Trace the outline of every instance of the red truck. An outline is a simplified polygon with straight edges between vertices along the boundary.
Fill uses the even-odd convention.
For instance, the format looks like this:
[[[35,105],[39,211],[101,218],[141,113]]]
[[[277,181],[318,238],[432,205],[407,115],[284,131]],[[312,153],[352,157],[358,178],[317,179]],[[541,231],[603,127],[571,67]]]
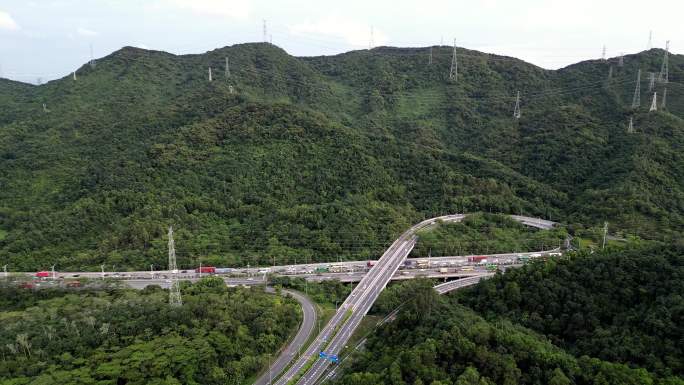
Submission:
[[[46,278],[50,277],[51,273],[48,271],[40,271],[35,274],[35,277],[42,278]]]
[[[216,268],[212,266],[203,266],[195,269],[195,273],[210,274],[215,274],[216,272]]]
[[[487,259],[487,257],[485,256],[471,256],[469,257],[468,258],[468,262],[480,262]]]
[[[376,263],[376,261],[368,261],[367,263],[367,267],[369,268],[373,267]]]

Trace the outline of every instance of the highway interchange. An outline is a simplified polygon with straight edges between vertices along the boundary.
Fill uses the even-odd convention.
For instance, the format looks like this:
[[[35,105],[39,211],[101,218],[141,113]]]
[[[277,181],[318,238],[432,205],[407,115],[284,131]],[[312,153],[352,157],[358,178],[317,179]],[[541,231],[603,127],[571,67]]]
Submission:
[[[304,385],[313,385],[319,380],[331,363],[330,357],[336,357],[345,348],[348,341],[381,292],[391,279],[407,279],[419,277],[436,278],[461,277],[461,279],[437,285],[434,289],[441,294],[477,283],[481,279],[491,277],[492,273],[478,264],[469,268],[461,268],[464,256],[432,258],[427,268],[398,271],[417,242],[417,232],[440,222],[459,222],[467,215],[455,214],[425,220],[413,226],[400,236],[369,269],[362,269],[364,262],[343,262],[346,272],[329,272],[312,274],[317,264],[283,266],[258,269],[233,269],[231,276],[223,277],[227,285],[250,285],[267,283],[266,274],[299,276],[312,280],[338,279],[342,282],[359,282],[331,319],[309,346],[282,375],[277,376],[291,361],[294,356],[293,349],[298,350],[305,342],[312,330],[311,319],[316,319],[311,314],[311,309],[297,293],[289,293],[301,303],[304,310],[304,322],[294,339],[269,368],[268,372],[257,380],[256,385],[266,385],[266,380],[277,385],[285,385],[295,382]],[[67,272],[53,273],[52,278],[112,278],[121,280],[131,287],[139,289],[151,285],[166,287],[170,284],[168,271],[137,272],[99,272]],[[487,256],[503,266],[514,266],[513,262],[516,257],[523,254],[534,257],[544,254],[556,254],[557,249],[544,252],[530,253],[513,253]],[[526,225],[548,230],[554,226],[554,222],[522,216],[510,216],[515,220]],[[179,274],[179,279],[194,281],[202,277],[193,271]],[[325,357],[318,357],[323,352]]]

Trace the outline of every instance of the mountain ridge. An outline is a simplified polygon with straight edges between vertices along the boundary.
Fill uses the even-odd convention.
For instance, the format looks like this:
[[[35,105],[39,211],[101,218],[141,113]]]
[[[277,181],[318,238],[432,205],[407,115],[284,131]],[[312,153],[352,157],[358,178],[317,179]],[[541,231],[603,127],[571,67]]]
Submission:
[[[378,48],[333,56],[297,58],[265,42],[220,48],[204,54],[180,56],[128,46],[77,70],[77,80],[66,78],[21,90],[0,88],[0,99],[9,103],[0,115],[0,229],[8,234],[0,241],[0,257],[26,269],[36,269],[50,259],[67,266],[93,267],[105,262],[139,268],[163,263],[163,229],[172,224],[179,228],[179,264],[190,265],[198,258],[219,265],[244,263],[250,254],[275,257],[283,262],[303,259],[371,258],[405,226],[424,216],[440,212],[495,211],[543,216],[587,228],[610,220],[616,230],[654,239],[669,239],[684,225],[683,138],[684,96],[676,84],[655,84],[659,92],[667,85],[669,109],[647,114],[644,90],[641,109],[630,109],[637,61],[653,71],[659,51],[625,57],[624,68],[610,61],[587,61],[553,72],[516,59],[487,60],[492,57],[458,48],[463,54],[458,81],[448,82],[451,48],[433,50],[436,59],[431,66],[419,49]],[[671,80],[684,74],[684,56],[670,55]],[[516,90],[521,90],[522,118],[512,118]],[[626,135],[628,118],[633,116],[637,134]],[[231,76],[222,69],[229,57]],[[613,79],[607,79],[610,63],[614,64]],[[642,73],[642,90],[649,87]],[[211,65],[213,82],[207,82]]]

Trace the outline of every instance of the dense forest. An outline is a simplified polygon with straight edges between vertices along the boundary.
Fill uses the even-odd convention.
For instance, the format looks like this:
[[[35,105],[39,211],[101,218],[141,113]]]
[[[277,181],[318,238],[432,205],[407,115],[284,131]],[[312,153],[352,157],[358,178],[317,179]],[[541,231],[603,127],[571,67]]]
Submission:
[[[177,308],[168,306],[168,291],[153,286],[141,291],[119,289],[104,291],[77,291],[62,289],[40,289],[32,297],[16,294],[27,290],[1,286],[0,292],[4,307],[0,311],[0,385],[81,384],[165,384],[249,384],[258,371],[267,366],[268,355],[276,352],[299,325],[301,318],[299,304],[293,299],[266,293],[258,288],[248,289],[227,288],[221,279],[208,278],[196,283],[183,286],[183,305]]]
[[[550,341],[576,355],[584,355],[645,368],[662,376],[678,375],[684,380],[684,247],[662,246],[645,246],[641,248],[608,251],[591,254],[584,252],[573,255],[569,258],[528,265],[520,269],[514,269],[478,285],[471,290],[459,293],[460,302],[476,310],[489,320],[507,319],[536,331],[548,337]]]
[[[366,343],[350,357],[343,360],[341,374],[336,380],[335,384],[352,385],[390,384],[475,385],[513,384],[568,385],[572,384],[603,385],[684,384],[684,378],[668,370],[650,371],[638,365],[594,356],[589,352],[570,351],[554,344],[553,340],[506,317],[484,318],[471,309],[462,305],[462,299],[455,296],[437,296],[430,281],[409,281],[390,288],[383,293],[372,311],[384,314],[398,308],[396,319],[381,326],[368,335]],[[669,341],[665,335],[658,335],[658,341],[673,347],[677,340]],[[642,347],[640,352],[648,356],[650,347]],[[621,331],[629,337],[628,327]],[[676,287],[668,293],[676,296]],[[677,362],[671,362],[676,369]]]
[[[427,49],[382,47],[332,56],[297,58],[270,44],[238,44],[198,55],[177,55],[126,47],[77,70],[77,80],[67,77],[36,86],[0,79],[0,263],[13,271],[44,269],[55,263],[58,269],[95,270],[103,263],[129,269],[147,269],[149,265],[164,266],[164,230],[171,224],[176,229],[179,265],[241,265],[258,258],[279,263],[307,260],[365,259],[378,255],[403,230],[425,217],[454,212],[495,212],[533,215],[560,221],[577,230],[610,222],[613,233],[665,240],[676,238],[684,223],[684,103],[684,56],[670,55],[670,84],[656,83],[658,93],[667,87],[669,106],[648,114],[645,104],[634,111],[629,107],[637,70],[658,72],[664,51],[656,49],[625,56],[624,67],[617,67],[615,60],[583,62],[552,72],[518,60],[459,48],[461,64],[458,82],[447,81],[451,47],[433,47],[434,63],[427,66]],[[206,68],[221,69],[228,56],[232,69],[227,77],[219,70],[209,83]],[[516,91],[522,92],[522,118],[511,117]],[[634,117],[636,134],[626,134],[628,118]]]
[[[568,235],[566,229],[559,227],[549,230],[540,230],[526,226],[506,216],[494,214],[474,214],[466,217],[460,222],[452,222],[442,223],[435,227],[418,232],[419,240],[411,254],[416,257],[424,257],[429,253],[433,256],[451,256],[455,255],[504,253],[547,250],[562,247]]]
[[[684,305],[681,298],[684,268],[681,250],[651,248],[632,253],[604,252],[595,258],[582,254],[567,260],[539,262],[481,283],[471,290],[454,295],[438,296],[429,281],[410,281],[392,286],[383,292],[371,312],[384,315],[398,309],[397,318],[378,327],[369,334],[363,347],[343,359],[341,374],[334,383],[342,385],[402,384],[460,385],[527,384],[550,385],[605,385],[684,384],[684,377],[681,372]],[[641,267],[649,257],[656,260],[652,267]]]

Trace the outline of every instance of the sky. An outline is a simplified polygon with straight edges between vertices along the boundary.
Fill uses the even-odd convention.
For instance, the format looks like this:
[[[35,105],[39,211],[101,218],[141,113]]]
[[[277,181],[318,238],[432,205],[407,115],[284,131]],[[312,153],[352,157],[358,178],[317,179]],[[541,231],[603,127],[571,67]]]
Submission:
[[[295,56],[327,55],[376,46],[421,47],[440,44],[451,45],[455,38],[458,46],[485,52],[516,57],[548,69],[556,69],[579,61],[600,58],[605,45],[608,58],[647,49],[652,30],[652,47],[665,47],[665,40],[671,40],[671,52],[682,52],[684,44],[684,0],[661,0],[654,3],[632,0],[469,0],[431,0],[413,1],[391,0],[349,0],[343,1],[307,0],[0,0],[0,77],[32,83],[43,82],[65,76],[89,60],[92,51],[95,58],[102,57],[124,46],[134,46],[180,54],[199,53],[238,43],[264,41],[262,21],[266,20],[266,39]]]

